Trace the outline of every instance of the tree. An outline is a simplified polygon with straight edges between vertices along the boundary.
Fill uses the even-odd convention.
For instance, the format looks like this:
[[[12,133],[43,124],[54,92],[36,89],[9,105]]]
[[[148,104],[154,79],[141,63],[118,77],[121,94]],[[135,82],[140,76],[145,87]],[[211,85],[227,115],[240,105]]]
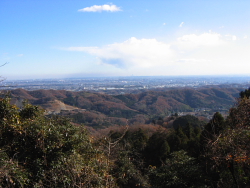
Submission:
[[[246,89],[245,91],[241,91],[240,93],[240,97],[241,99],[245,98],[249,99],[250,95],[250,88]]]
[[[218,112],[216,112],[213,117],[208,124],[206,124],[203,131],[202,130],[201,141],[201,145],[206,145],[208,141],[210,141],[216,139],[219,134],[224,130],[226,129],[226,123],[222,115]]]
[[[226,121],[228,127],[224,129],[219,129],[219,132],[214,131],[218,134],[216,134],[207,143],[206,147],[207,151],[207,155],[214,163],[214,168],[219,171],[220,181],[221,182],[228,187],[244,187],[250,185],[250,144],[249,146],[250,140],[250,100],[246,97],[239,99],[236,107],[231,109],[228,117]]]
[[[185,127],[189,124],[195,127],[198,126],[198,127],[203,126],[203,122],[200,121],[197,117],[190,115],[186,115],[184,116],[179,117],[173,122],[173,126],[176,130],[179,126],[184,127]]]
[[[158,131],[159,132],[156,132],[150,137],[148,141],[145,149],[144,154],[147,164],[147,165],[160,166],[165,160],[170,151],[170,148],[167,141],[167,133]]]
[[[19,109],[15,106],[10,104],[10,98],[5,98],[0,100],[0,183],[0,187],[87,187],[105,187],[107,184],[112,185],[112,176],[106,176],[108,173],[107,165],[101,159],[106,157],[102,153],[94,148],[84,127],[72,125],[67,119],[60,117],[47,118],[43,114],[43,110],[29,104],[26,104],[23,109]]]
[[[160,188],[164,188],[168,187],[169,188],[190,187],[204,187],[204,185],[201,171],[199,166],[195,161],[195,159],[189,156],[188,156],[186,152],[182,150],[178,151],[177,151],[170,154],[170,158],[167,158],[163,165],[159,167],[151,166],[149,166],[149,175],[151,180],[151,184],[155,186],[153,187]]]

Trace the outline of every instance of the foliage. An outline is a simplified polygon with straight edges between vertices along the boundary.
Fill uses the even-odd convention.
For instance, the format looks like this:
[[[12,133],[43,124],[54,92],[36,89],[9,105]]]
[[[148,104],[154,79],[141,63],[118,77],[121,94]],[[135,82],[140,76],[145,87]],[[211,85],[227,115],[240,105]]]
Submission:
[[[208,142],[206,146],[207,148],[207,156],[214,162],[214,166],[217,171],[221,170],[220,177],[220,181],[224,184],[228,185],[228,187],[245,187],[250,185],[250,181],[249,177],[250,173],[250,165],[249,167],[250,159],[250,148],[249,144],[250,140],[250,117],[249,113],[250,109],[250,100],[246,98],[242,98],[244,99],[239,99],[238,103],[236,107],[231,109],[229,116],[226,122],[228,126],[223,129],[219,129]]]
[[[93,148],[86,131],[83,127],[77,127],[71,124],[68,120],[61,117],[47,118],[43,115],[43,111],[37,107],[27,104],[20,110],[15,106],[10,104],[10,98],[5,98],[0,101],[0,150],[0,181],[2,187],[104,187],[112,178],[107,179],[108,169],[106,164],[98,162],[103,154]]]
[[[200,140],[202,146],[205,145],[212,140],[215,140],[220,133],[227,128],[226,124],[227,125],[224,118],[223,117],[219,112],[216,112],[213,117],[209,122],[209,123],[205,125],[203,132],[202,130],[201,140],[201,142]],[[206,149],[204,148],[203,148],[201,149]]]
[[[195,127],[198,127],[196,126],[200,127],[204,125],[205,124],[196,117],[191,115],[186,115],[184,116],[179,117],[173,122],[173,126],[176,130],[179,126],[181,127],[185,127],[189,124]]]
[[[249,99],[250,95],[250,88],[246,89],[245,91],[241,91],[240,93],[240,97],[241,99],[245,98]]]
[[[63,100],[64,103],[70,105],[74,106],[78,106],[77,96],[75,99],[74,96],[72,94],[68,94],[66,99],[65,97]]]
[[[123,188],[128,187],[126,188],[135,187],[148,187],[148,183],[147,178],[146,176],[143,176],[142,171],[139,170],[137,166],[133,163],[135,159],[129,156],[129,155],[126,151],[122,151],[121,153],[120,151],[118,158],[115,162],[112,172],[114,177],[116,177],[117,180],[116,181],[118,186]]]
[[[225,118],[219,113],[215,113],[212,119],[205,125],[198,118],[191,116],[170,117],[174,122],[173,128],[163,128],[166,118],[158,115],[154,123],[149,125],[118,126],[113,130],[107,128],[105,136],[91,137],[83,126],[70,123],[68,119],[57,116],[44,116],[44,110],[24,102],[23,108],[19,109],[14,105],[9,104],[11,100],[7,97],[0,100],[0,187],[123,187],[154,187],[159,188],[192,187],[245,187],[250,186],[250,101],[247,96],[248,90],[240,94],[242,96],[235,107],[230,109],[229,116]],[[156,103],[163,100],[157,99],[151,92],[149,96],[145,93],[138,95],[138,98],[129,96],[112,98],[112,96],[106,96],[108,108],[99,102],[99,108],[115,116],[119,115],[132,116],[135,111],[128,109],[118,110],[119,105],[114,104],[119,100],[130,104],[130,107],[138,105],[146,112],[154,109],[147,109],[147,104]],[[83,111],[83,113],[72,112],[74,120],[90,123],[97,126],[103,126],[106,116]],[[97,96],[101,98],[105,96],[88,94],[88,99],[94,101]],[[76,100],[75,96],[67,94],[66,99],[70,101]],[[110,117],[114,121],[123,120],[127,123],[126,119]],[[220,91],[214,90],[215,95],[224,96]],[[195,92],[186,91],[192,99]],[[76,101],[80,103],[82,99],[78,97]]]
[[[82,113],[82,109],[89,112],[94,113],[98,116],[116,117],[132,119],[137,115],[144,115],[148,117],[161,117],[163,118],[171,113],[185,111],[193,111],[195,107],[199,110],[204,107],[214,109],[222,108],[227,109],[234,103],[234,98],[236,91],[238,95],[240,89],[210,88],[205,89],[200,89],[196,90],[190,89],[181,89],[158,91],[149,91],[136,94],[112,95],[93,93],[83,91],[79,92],[66,91],[62,90],[44,90],[28,91],[19,89],[10,91],[13,99],[17,100],[17,104],[22,100],[28,99],[33,105],[40,105],[48,111],[58,113],[58,110],[64,109],[63,104],[64,103],[68,105],[74,106],[75,112]],[[103,123],[98,118],[94,118],[98,124]],[[59,106],[54,100],[62,101]],[[108,122],[108,125],[114,125],[114,122]],[[199,111],[200,115],[207,112]],[[101,126],[95,124],[96,128]],[[69,114],[74,115],[74,112]],[[84,119],[80,118],[78,119],[82,120]],[[77,122],[81,124],[81,121]],[[160,120],[159,123],[163,123]]]
[[[144,153],[147,164],[148,165],[159,166],[163,163],[162,162],[166,160],[166,158],[170,152],[170,148],[166,138],[167,138],[167,133],[165,132],[156,132],[150,137],[147,143]]]
[[[149,166],[149,168],[151,183],[154,187],[159,188],[163,188],[167,187],[171,188],[188,187],[201,187],[205,185],[200,181],[202,181],[201,172],[199,166],[195,161],[195,159],[187,155],[185,151],[181,150],[171,153],[170,158],[166,159],[165,164],[159,167],[153,166]]]

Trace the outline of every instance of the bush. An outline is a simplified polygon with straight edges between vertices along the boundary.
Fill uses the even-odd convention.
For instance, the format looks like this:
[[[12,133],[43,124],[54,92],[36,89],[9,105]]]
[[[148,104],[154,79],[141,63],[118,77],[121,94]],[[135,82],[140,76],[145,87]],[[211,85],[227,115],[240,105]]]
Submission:
[[[60,117],[47,118],[38,107],[26,104],[23,109],[19,109],[15,106],[10,104],[10,98],[0,100],[0,187],[104,187],[108,184],[112,185],[112,177],[107,178],[108,170],[107,164],[100,159],[104,158],[103,154],[97,150],[93,148],[86,130],[81,126],[72,125],[67,119]]]

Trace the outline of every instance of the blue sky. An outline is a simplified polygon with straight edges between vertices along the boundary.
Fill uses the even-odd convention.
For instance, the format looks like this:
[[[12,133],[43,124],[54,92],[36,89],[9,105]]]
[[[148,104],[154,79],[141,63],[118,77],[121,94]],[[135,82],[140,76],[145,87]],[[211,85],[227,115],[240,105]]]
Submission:
[[[71,77],[100,76],[143,76],[166,75],[223,75],[250,74],[250,0],[136,0],[118,1],[63,0],[0,0],[0,64],[9,63],[0,68],[0,75],[8,79],[64,78]]]

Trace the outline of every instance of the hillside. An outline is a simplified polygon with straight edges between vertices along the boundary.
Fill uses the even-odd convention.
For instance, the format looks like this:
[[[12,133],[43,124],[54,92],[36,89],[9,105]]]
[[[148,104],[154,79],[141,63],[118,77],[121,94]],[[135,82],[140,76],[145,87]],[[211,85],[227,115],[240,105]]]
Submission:
[[[250,137],[249,126],[250,114],[250,89],[243,92],[234,107],[229,110],[229,115],[225,118],[218,112],[206,123],[197,117],[190,115],[179,116],[175,114],[169,117],[159,118],[150,124],[134,124],[130,126],[114,126],[98,130],[89,127],[77,125],[61,116],[46,116],[43,111],[36,106],[26,104],[21,108],[11,104],[9,96],[0,100],[0,131],[1,135],[0,144],[0,187],[85,187],[108,187],[112,188],[121,187],[161,188],[196,187],[226,187],[230,188],[241,187],[250,187],[249,170],[250,164],[249,147]],[[56,111],[61,107],[61,112],[70,113],[72,118],[80,117],[86,121],[91,117],[101,122],[109,121],[114,124],[118,124],[117,120],[123,120],[125,124],[128,119],[111,117],[97,111],[85,110],[67,105],[56,99],[52,101],[55,96],[48,91],[35,92],[35,95],[53,98],[49,101],[50,107],[54,104]],[[136,96],[138,101],[143,100],[147,101],[152,97],[164,99],[163,93],[150,93],[150,97],[146,98],[141,95]],[[121,107],[122,102],[115,98],[97,95],[101,97],[106,97],[114,103],[118,103],[115,107]],[[225,97],[229,96],[212,89],[211,94]],[[189,91],[183,91],[184,100],[187,93],[196,97],[200,94]],[[33,100],[37,98],[32,94],[18,91]],[[143,119],[143,115],[137,114],[134,119]],[[12,102],[17,102],[21,99],[14,98]],[[204,93],[201,99],[207,98]],[[110,103],[104,100],[105,104]],[[172,120],[172,126],[169,125]],[[56,95],[60,93],[54,92]]]
[[[162,91],[149,91],[137,94],[111,95],[97,93],[83,92],[76,92],[61,90],[45,90],[27,91],[22,89],[18,89],[10,91],[10,95],[12,99],[12,103],[18,106],[22,106],[22,101],[27,100],[32,104],[40,106],[46,110],[47,114],[61,114],[65,116],[73,118],[74,121],[78,123],[84,123],[91,126],[107,126],[116,124],[121,125],[127,124],[127,119],[129,123],[136,122],[140,122],[144,123],[155,117],[164,117],[176,112],[189,112],[189,113],[201,111],[206,108],[208,115],[212,115],[216,111],[227,110],[235,103],[235,99],[243,89],[229,88],[206,88],[204,89],[178,89]]]

